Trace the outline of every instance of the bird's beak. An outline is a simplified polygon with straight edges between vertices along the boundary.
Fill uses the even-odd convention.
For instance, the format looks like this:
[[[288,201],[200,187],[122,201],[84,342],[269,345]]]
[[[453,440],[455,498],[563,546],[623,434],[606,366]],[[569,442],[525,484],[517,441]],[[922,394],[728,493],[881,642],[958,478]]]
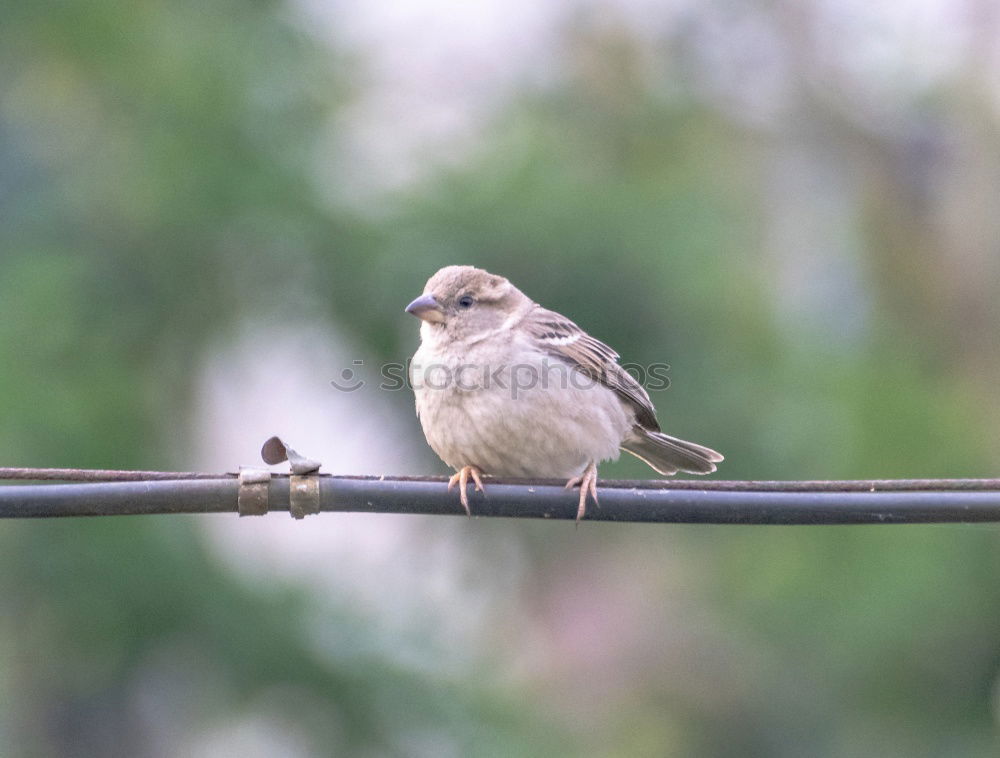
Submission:
[[[440,305],[431,294],[424,294],[413,301],[406,307],[405,311],[423,320],[435,323],[439,323],[444,321],[444,314]]]

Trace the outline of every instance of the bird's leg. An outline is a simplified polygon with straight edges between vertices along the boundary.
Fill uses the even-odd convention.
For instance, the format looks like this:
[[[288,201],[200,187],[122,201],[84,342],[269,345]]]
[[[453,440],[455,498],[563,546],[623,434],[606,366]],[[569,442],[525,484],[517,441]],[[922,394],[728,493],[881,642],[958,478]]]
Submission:
[[[471,512],[468,501],[467,490],[468,479],[470,474],[474,482],[476,491],[484,492],[484,488],[481,480],[481,470],[475,466],[464,466],[450,478],[448,485],[448,491],[451,491],[455,484],[458,483],[460,487],[460,500],[467,514],[471,517]]]
[[[580,476],[572,477],[567,483],[565,488],[570,489],[576,485],[580,485],[580,492],[578,510],[576,519],[577,523],[583,518],[586,512],[586,506],[588,494],[592,498],[596,506],[598,504],[597,487],[597,468],[594,461],[590,461],[586,468]]]

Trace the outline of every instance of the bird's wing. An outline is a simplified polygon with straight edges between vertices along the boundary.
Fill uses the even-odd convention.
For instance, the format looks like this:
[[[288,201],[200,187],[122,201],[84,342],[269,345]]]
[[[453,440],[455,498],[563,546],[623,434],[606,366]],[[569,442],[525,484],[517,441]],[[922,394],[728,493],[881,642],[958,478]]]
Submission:
[[[567,318],[553,311],[537,306],[527,314],[523,323],[534,342],[540,349],[564,362],[613,390],[635,410],[637,422],[643,427],[652,431],[659,431],[655,410],[647,393],[640,383],[618,364],[619,354],[606,344],[592,337]]]

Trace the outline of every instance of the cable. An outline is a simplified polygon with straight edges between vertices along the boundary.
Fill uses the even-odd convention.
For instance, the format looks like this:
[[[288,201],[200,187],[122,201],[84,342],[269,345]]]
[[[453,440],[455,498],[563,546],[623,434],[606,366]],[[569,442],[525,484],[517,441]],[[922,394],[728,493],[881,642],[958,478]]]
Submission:
[[[682,480],[644,480],[640,481],[602,481],[599,485],[600,504],[589,506],[586,521],[740,524],[872,524],[1000,522],[1000,482],[996,480],[891,480],[831,482],[737,482]],[[0,518],[227,512],[237,512],[241,482],[234,474],[221,475],[159,472],[90,472],[105,475],[155,474],[140,481],[91,481],[68,484],[14,484],[0,486]],[[318,510],[325,512],[362,512],[461,515],[456,491],[447,492],[445,478],[329,476],[292,477],[265,472],[266,510],[289,511],[291,482],[318,479]],[[578,496],[554,481],[529,483],[487,479],[485,493],[469,492],[473,515],[491,517],[575,519]],[[11,478],[9,469],[3,469],[0,478]]]

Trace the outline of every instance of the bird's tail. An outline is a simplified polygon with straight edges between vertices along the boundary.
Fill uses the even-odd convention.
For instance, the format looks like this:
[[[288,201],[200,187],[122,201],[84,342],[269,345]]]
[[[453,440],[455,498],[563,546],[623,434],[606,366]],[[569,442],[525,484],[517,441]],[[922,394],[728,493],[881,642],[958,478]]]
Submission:
[[[716,464],[724,459],[722,455],[712,449],[658,432],[653,432],[638,426],[633,429],[632,433],[621,445],[622,449],[643,460],[660,474],[669,475],[682,471],[697,474],[708,474],[717,470]]]

